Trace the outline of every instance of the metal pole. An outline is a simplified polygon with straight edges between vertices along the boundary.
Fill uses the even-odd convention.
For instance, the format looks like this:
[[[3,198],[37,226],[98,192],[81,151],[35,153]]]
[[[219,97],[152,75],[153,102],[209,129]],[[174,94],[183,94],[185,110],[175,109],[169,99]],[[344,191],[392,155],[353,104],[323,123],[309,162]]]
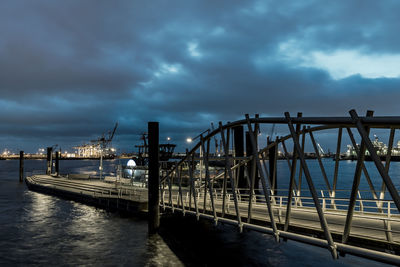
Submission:
[[[149,210],[148,219],[148,230],[149,234],[154,234],[158,232],[159,227],[160,223],[159,206],[159,122],[148,122],[149,161],[149,164],[148,168],[149,172],[148,179],[148,212]]]
[[[277,177],[276,173],[277,161],[277,145],[278,143],[276,138],[275,145],[271,147],[268,151],[269,161],[268,159],[269,167],[270,178],[271,190],[272,190],[274,195],[278,194],[277,193]],[[272,143],[273,141],[268,139],[268,144]]]
[[[257,142],[256,140],[257,132],[253,132],[249,116],[248,114],[245,114],[246,119],[249,132],[249,135],[250,139],[253,149],[253,160],[255,160],[259,171],[261,176],[261,181],[263,189],[264,195],[267,205],[270,221],[274,234],[275,239],[278,243],[279,241],[279,232],[277,228],[274,216],[270,198],[270,192],[271,188],[267,181],[268,178],[265,177],[262,168],[259,158],[257,148],[256,146]]]
[[[59,164],[60,152],[58,151],[56,151],[55,158],[55,172],[56,176],[59,176]]]
[[[333,258],[336,259],[338,258],[337,252],[337,248],[333,240],[331,233],[329,229],[328,224],[321,207],[311,176],[302,151],[300,145],[297,134],[294,128],[289,112],[285,112],[285,116],[292,136],[294,144],[303,167],[303,171],[309,187],[319,218],[321,226],[323,230],[331,252]]]
[[[52,147],[47,147],[47,160],[46,173],[47,175],[51,175],[52,169]]]
[[[179,194],[182,207],[182,211],[184,216],[185,214],[185,206],[183,202],[183,197],[182,193],[183,195],[182,188],[182,174],[181,176],[182,170],[182,165],[180,165],[178,169],[179,188]]]
[[[244,127],[242,126],[237,126],[233,128],[234,134],[234,143],[235,157],[243,157],[244,155]],[[247,179],[245,179],[244,174],[244,168],[239,168],[238,175],[238,188],[246,188],[248,187],[247,183]],[[233,165],[235,165],[239,162],[235,162],[235,164]]]
[[[392,151],[394,138],[395,133],[395,129],[393,128],[391,128],[389,140],[388,148],[387,152],[385,165],[385,169],[388,174],[389,171],[390,163]],[[383,200],[385,195],[386,187],[384,182],[382,182],[380,194],[379,199],[382,200]],[[381,208],[381,203],[380,206],[379,208]]]
[[[302,172],[302,166],[300,163],[299,168],[299,172],[298,183],[297,192],[296,196],[298,197],[297,199],[297,203],[301,203],[299,204],[302,205],[301,199],[300,197],[301,195],[302,179],[303,170]],[[301,144],[302,152],[303,154],[305,150],[306,126],[303,126],[302,131],[302,142]],[[296,183],[294,179],[294,186],[296,186]]]
[[[257,170],[256,160],[253,156],[253,159],[248,162],[247,163],[247,172],[250,176],[249,180],[250,180],[249,204],[248,207],[248,215],[247,222],[251,222],[252,213],[252,209],[253,195],[255,194],[256,200],[257,198],[257,192],[254,191],[259,187],[255,188],[255,178]],[[253,148],[251,141],[250,134],[250,130],[246,132],[246,157],[249,157],[254,155]],[[257,147],[257,139],[258,135],[256,135],[255,140],[256,144],[255,147]]]
[[[368,172],[366,168],[364,163],[362,163],[362,167],[364,175],[367,181],[374,199],[378,199],[374,186],[371,180]],[[351,140],[353,146],[355,150],[357,155],[359,155],[359,150],[358,148],[352,132],[350,128],[348,127],[346,127],[346,129]],[[379,209],[379,202],[377,202],[377,206]]]
[[[217,223],[217,217],[214,200],[214,196],[212,188],[212,183],[210,179],[209,168],[209,157],[210,143],[210,139],[208,139],[207,142],[206,154],[205,161],[205,177],[206,181],[205,188],[207,184],[209,188],[209,189],[211,204],[213,214],[214,218],[214,222]],[[202,144],[204,147],[204,140]],[[206,196],[206,191],[205,194]]]
[[[23,182],[24,174],[24,151],[20,151],[20,161],[19,176],[19,182],[23,183],[21,182]]]
[[[337,179],[338,175],[339,165],[340,155],[340,151],[342,136],[342,127],[340,127],[338,131],[337,148],[336,146],[335,163],[333,180],[333,185],[332,198],[335,198],[336,194]]]
[[[225,159],[225,163],[228,175],[230,180],[232,193],[234,200],[235,208],[237,217],[238,225],[240,229],[240,233],[242,230],[242,225],[239,207],[234,180],[233,179],[232,171],[231,166],[232,168],[232,162],[230,157],[229,156],[229,130],[231,129],[227,129],[227,136],[225,141],[225,139],[224,130],[223,132],[222,122],[219,122],[220,131],[222,144],[224,149]]]
[[[320,153],[319,153],[315,139],[311,130],[310,130],[309,134],[315,151],[320,168],[322,174],[326,185],[329,193],[329,196],[332,197],[331,188],[330,184],[328,180],[324,166],[322,162]]]
[[[294,142],[293,154],[291,168],[290,180],[288,194],[287,204],[285,218],[284,231],[287,231],[289,226],[291,210],[293,193],[293,187],[294,187],[296,171],[297,159],[299,153],[300,152],[295,149],[296,147],[296,141],[299,142],[297,141],[299,140],[294,140],[295,137],[292,133],[293,144]],[[297,124],[296,127],[296,137],[299,133],[301,128],[301,124]],[[299,112],[297,115],[297,118],[302,117],[302,113]]]
[[[100,174],[100,180],[102,180],[103,174],[103,148],[101,144],[100,147],[100,164],[99,168]]]
[[[366,140],[369,134],[369,127],[365,128],[367,129],[362,128],[367,131],[365,136],[361,136],[362,138],[361,144],[359,152],[358,157],[356,168],[353,181],[352,189],[350,197],[348,209],[344,231],[342,238],[342,243],[347,243],[350,233],[356,200],[362,170],[362,166],[364,162],[366,149]],[[367,111],[367,117],[373,117],[373,111]]]

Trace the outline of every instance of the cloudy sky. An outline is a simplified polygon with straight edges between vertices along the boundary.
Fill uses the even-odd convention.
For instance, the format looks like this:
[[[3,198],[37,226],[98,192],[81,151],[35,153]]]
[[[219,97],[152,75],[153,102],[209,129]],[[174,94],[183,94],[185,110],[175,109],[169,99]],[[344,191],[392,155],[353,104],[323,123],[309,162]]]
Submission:
[[[139,141],[139,134],[146,131],[147,121],[160,121],[161,139],[171,136],[178,144],[188,136],[193,136],[210,127],[210,122],[231,121],[244,118],[245,113],[259,113],[263,116],[283,116],[284,111],[303,112],[304,116],[348,116],[348,111],[354,107],[361,115],[368,109],[375,109],[375,115],[398,115],[400,111],[400,1],[394,0],[315,1],[311,0],[293,1],[221,1],[166,1],[122,1],[78,0],[61,1],[47,0],[26,1],[2,0],[0,4],[0,150],[6,147],[16,150],[36,151],[40,147],[59,144],[66,148],[86,142],[113,128],[117,120],[119,124],[114,143],[122,151],[130,151]]]

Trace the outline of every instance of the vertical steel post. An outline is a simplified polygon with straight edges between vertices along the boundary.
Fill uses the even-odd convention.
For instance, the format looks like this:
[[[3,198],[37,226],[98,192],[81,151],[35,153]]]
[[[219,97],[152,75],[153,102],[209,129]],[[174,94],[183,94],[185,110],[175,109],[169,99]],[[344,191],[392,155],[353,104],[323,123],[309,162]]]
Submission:
[[[244,155],[244,129],[242,125],[233,128],[234,136],[234,145],[235,157],[243,157]],[[244,174],[244,168],[239,168],[238,173],[237,180],[238,178],[238,188],[246,188],[248,187],[247,183],[247,179],[245,179]],[[235,165],[239,162],[236,160]]]
[[[148,212],[149,210],[148,219],[148,230],[149,234],[154,234],[158,232],[159,227],[160,223],[159,206],[159,189],[160,185],[159,178],[159,122],[148,122],[149,161],[148,168],[149,172],[148,181]]]
[[[390,134],[388,147],[385,164],[385,169],[388,174],[389,172],[390,163],[392,151],[394,138],[395,133],[395,129],[393,128],[391,128]],[[379,199],[382,200],[384,199],[386,188],[385,183],[382,181],[381,189]],[[380,208],[382,207],[380,203]]]
[[[52,171],[52,147],[47,147],[47,160],[46,173],[47,175],[51,175]]]
[[[248,215],[247,222],[251,222],[252,212],[252,208],[253,196],[255,193],[255,187],[256,165],[255,158],[253,157],[253,159],[252,159],[246,163],[247,165],[247,174],[250,175],[249,179],[250,183],[249,187],[250,189],[249,196]],[[251,145],[250,136],[250,132],[246,130],[245,138],[246,136],[246,157],[248,157],[253,156],[253,148]]]
[[[245,114],[246,120],[250,135],[250,139],[253,149],[253,158],[256,162],[261,178],[261,182],[263,189],[264,195],[267,205],[270,221],[274,234],[276,241],[279,242],[279,232],[277,228],[274,216],[270,198],[271,188],[265,176],[260,162],[256,145],[257,143],[256,141],[257,131],[252,132],[252,128],[249,116],[248,114]]]
[[[363,172],[366,179],[369,185],[371,193],[372,193],[374,199],[378,199],[374,186],[371,180],[368,172],[366,168],[364,162],[362,165]],[[351,140],[353,146],[355,150],[357,155],[359,154],[359,150],[358,148],[352,132],[350,128],[348,126],[346,129]],[[377,202],[377,206],[379,209],[379,202]]]
[[[258,183],[257,185],[258,179],[257,180],[256,177],[257,173],[258,173],[256,164],[255,159],[253,159],[247,163],[248,169],[251,176],[250,178],[251,186],[252,190],[258,189]],[[246,156],[248,157],[252,155],[253,155],[253,148],[251,144],[249,131],[246,131],[245,135],[246,141]],[[257,139],[258,135],[256,135],[256,141],[257,143]]]
[[[277,193],[277,174],[276,172],[277,162],[277,138],[274,144],[276,144],[268,150],[269,161],[268,159],[269,167],[270,179],[271,189],[274,195],[278,194]],[[268,139],[267,143],[269,144],[273,143],[273,141]]]
[[[302,180],[302,176],[303,172],[302,170],[302,166],[300,163],[299,168],[299,172],[298,183],[297,192],[296,196],[298,197],[296,200],[296,205],[298,204],[302,205],[302,202],[300,196],[301,196]],[[307,126],[303,126],[302,131],[302,144],[301,142],[302,153],[304,153],[305,149],[306,128],[306,127]],[[296,182],[294,185],[296,186]]]
[[[287,120],[289,129],[293,138],[293,141],[302,165],[303,167],[303,171],[309,187],[319,218],[321,226],[323,230],[331,252],[332,256],[334,259],[338,258],[336,246],[333,240],[331,233],[329,229],[328,224],[319,202],[318,195],[315,188],[307,165],[304,156],[304,154],[301,149],[297,134],[293,126],[289,112],[285,112],[285,116]]]
[[[338,131],[338,135],[336,151],[335,158],[335,163],[334,172],[333,181],[332,198],[335,198],[336,194],[336,190],[338,173],[339,168],[340,152],[342,136],[343,129],[341,126]]]
[[[194,173],[194,168],[195,170],[194,161],[194,154],[193,152],[191,163],[190,162],[189,167],[190,183],[191,192],[193,196],[193,200],[195,208],[196,214],[197,219],[199,219],[198,203],[196,191]],[[191,209],[191,198],[190,196],[189,203],[189,209]]]
[[[364,130],[366,130],[366,136],[362,136],[361,144],[359,152],[358,157],[355,173],[354,175],[352,188],[349,203],[344,230],[342,238],[342,243],[347,243],[350,233],[352,222],[357,195],[362,170],[362,166],[364,163],[366,148],[366,138],[368,138],[369,132],[369,126]],[[368,110],[366,117],[373,117],[373,111]]]
[[[328,179],[326,173],[324,166],[322,162],[320,153],[319,153],[317,145],[315,139],[311,130],[310,129],[309,133],[317,158],[320,168],[322,174],[326,185],[329,193],[329,196],[332,197],[331,192],[331,187]]]
[[[58,151],[56,151],[55,156],[55,172],[56,176],[59,176],[59,164],[60,152]]]
[[[19,176],[19,182],[21,182],[22,184],[24,177],[24,151],[20,151],[20,161]]]
[[[184,216],[185,214],[185,206],[183,200],[182,183],[182,165],[180,165],[178,171],[179,187],[179,194],[182,210]],[[179,207],[179,202],[178,205]]]
[[[207,149],[205,149],[204,140],[204,138],[201,134],[200,136],[201,145],[200,147],[201,151],[204,151],[202,152],[204,167],[205,165],[204,184],[204,190],[203,209],[203,213],[206,213],[207,192],[207,185],[208,180],[206,176],[207,176],[208,168],[209,147],[209,138],[207,144]],[[206,160],[207,162],[207,167],[206,164]],[[201,175],[200,178],[201,180]]]
[[[212,183],[210,179],[209,166],[209,157],[210,143],[210,139],[208,139],[207,142],[206,155],[204,163],[205,163],[205,177],[206,181],[205,188],[207,184],[208,186],[208,187],[210,195],[211,206],[214,218],[214,222],[217,223],[217,217],[214,200],[214,196],[212,187]],[[204,208],[206,205],[206,200],[204,203]],[[205,191],[205,197],[207,193]],[[204,142],[202,144],[204,147]]]
[[[227,129],[227,136],[225,141],[224,129],[223,131],[223,129],[222,122],[219,122],[219,126],[220,130],[222,144],[224,149],[225,159],[225,164],[229,178],[230,180],[232,193],[234,200],[235,209],[237,217],[238,225],[241,233],[242,229],[242,225],[239,207],[236,191],[235,184],[233,178],[232,171],[231,166],[232,168],[232,162],[230,157],[229,156],[229,130],[231,129]]]
[[[300,141],[298,140],[294,140],[295,136],[296,136],[296,138],[299,133],[301,128],[301,124],[297,124],[296,127],[296,135],[294,136],[292,133],[293,144],[294,142],[293,154],[291,167],[290,180],[289,184],[288,197],[286,211],[285,218],[284,231],[287,231],[289,226],[291,210],[293,193],[293,187],[294,187],[296,171],[297,159],[299,153],[300,152],[295,149],[296,147],[296,142]],[[297,115],[298,118],[302,117],[302,113],[299,112]]]

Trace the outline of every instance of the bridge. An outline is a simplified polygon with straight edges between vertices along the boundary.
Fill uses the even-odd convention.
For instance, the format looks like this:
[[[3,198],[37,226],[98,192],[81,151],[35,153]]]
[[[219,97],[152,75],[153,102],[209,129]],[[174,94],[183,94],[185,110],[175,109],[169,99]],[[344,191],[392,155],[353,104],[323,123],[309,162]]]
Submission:
[[[395,131],[400,128],[400,117],[374,117],[372,111],[368,111],[365,117],[359,117],[355,110],[351,110],[348,117],[304,117],[299,112],[295,118],[288,113],[283,117],[272,118],[246,115],[245,119],[225,124],[219,123],[218,129],[206,131],[199,135],[199,140],[187,154],[170,169],[159,171],[158,152],[158,123],[149,122],[149,229],[156,229],[158,225],[159,207],[166,212],[180,213],[186,216],[194,216],[198,219],[209,220],[216,224],[223,223],[235,225],[240,232],[246,229],[269,234],[275,237],[276,242],[292,240],[329,249],[334,259],[347,254],[351,254],[393,264],[400,265],[400,200],[398,191],[400,183],[392,179],[393,174],[390,170]],[[340,157],[343,138],[349,139],[357,152],[357,160],[349,174],[346,183],[342,174]],[[328,136],[336,142],[336,151],[330,160],[334,166],[332,174],[325,166],[328,161],[322,153],[316,138],[323,135]],[[381,162],[381,157],[370,138],[371,130],[385,131],[389,139],[385,160]],[[314,149],[313,162],[318,162],[318,172],[309,167],[311,161],[305,151],[306,143]],[[266,138],[265,132],[275,127],[285,135]],[[359,188],[362,182],[367,185],[367,190]],[[372,162],[365,163],[366,154],[371,158]],[[348,182],[348,188],[340,188]],[[356,140],[360,140],[361,144],[357,145]],[[215,149],[210,147],[216,143]]]

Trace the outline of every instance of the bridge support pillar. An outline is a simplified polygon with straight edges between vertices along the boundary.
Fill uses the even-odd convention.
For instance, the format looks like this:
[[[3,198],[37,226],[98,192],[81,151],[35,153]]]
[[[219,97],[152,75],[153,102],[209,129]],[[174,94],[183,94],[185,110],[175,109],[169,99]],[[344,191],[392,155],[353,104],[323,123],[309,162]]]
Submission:
[[[148,232],[150,235],[158,232],[159,227],[160,223],[159,202],[159,183],[160,185],[159,176],[159,122],[148,122],[148,132],[149,152],[148,150],[149,156],[148,171],[149,169],[148,178]]]
[[[46,173],[47,175],[51,175],[52,171],[52,147],[47,147],[47,158]]]

